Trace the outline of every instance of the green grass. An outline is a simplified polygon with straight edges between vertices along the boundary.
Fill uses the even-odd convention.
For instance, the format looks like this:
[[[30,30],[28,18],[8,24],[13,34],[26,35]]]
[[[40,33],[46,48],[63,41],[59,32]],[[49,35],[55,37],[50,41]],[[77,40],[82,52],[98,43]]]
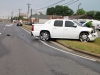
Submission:
[[[98,38],[93,42],[83,42],[72,40],[57,40],[60,42],[66,45],[72,46],[72,47],[80,49],[84,51],[93,52],[91,53],[99,54],[100,56],[100,38]]]
[[[91,53],[99,54],[100,56],[100,38],[98,38],[93,42],[81,42],[77,40],[57,40],[60,42],[66,45],[68,45],[76,48],[81,49],[84,51],[93,52]],[[31,26],[23,24],[23,27],[28,28],[30,30],[31,30]]]
[[[31,25],[27,25],[23,24],[23,28],[24,27],[30,30],[32,29],[32,26]]]

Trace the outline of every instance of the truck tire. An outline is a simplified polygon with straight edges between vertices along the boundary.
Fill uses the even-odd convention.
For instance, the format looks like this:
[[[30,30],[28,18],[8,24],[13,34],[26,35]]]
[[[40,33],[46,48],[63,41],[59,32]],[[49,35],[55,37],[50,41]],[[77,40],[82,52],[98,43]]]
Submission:
[[[42,31],[40,34],[40,40],[44,41],[48,41],[50,39],[50,35],[49,32],[45,31]]]
[[[82,42],[88,42],[89,40],[88,34],[89,36],[89,34],[84,32],[79,35],[79,40]]]

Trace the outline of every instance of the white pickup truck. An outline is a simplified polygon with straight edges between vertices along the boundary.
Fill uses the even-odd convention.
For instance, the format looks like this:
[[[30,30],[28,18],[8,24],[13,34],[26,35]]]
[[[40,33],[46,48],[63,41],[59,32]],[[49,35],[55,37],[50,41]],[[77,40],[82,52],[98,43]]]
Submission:
[[[41,40],[46,41],[50,39],[51,38],[55,38],[58,39],[56,38],[60,39],[58,38],[65,39],[78,39],[83,42],[94,41],[98,36],[97,32],[91,28],[83,27],[76,21],[63,19],[50,19],[52,20],[48,20],[46,23],[42,24],[33,24],[32,27],[31,35],[35,37],[40,37]]]

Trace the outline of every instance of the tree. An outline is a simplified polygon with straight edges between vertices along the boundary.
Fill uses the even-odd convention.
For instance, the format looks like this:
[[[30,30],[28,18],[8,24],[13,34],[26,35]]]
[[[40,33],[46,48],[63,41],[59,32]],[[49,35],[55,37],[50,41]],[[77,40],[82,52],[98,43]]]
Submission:
[[[86,11],[82,8],[77,10],[76,15],[82,15],[86,14]]]
[[[87,14],[93,17],[95,17],[95,15],[96,11],[88,11]]]
[[[55,13],[55,8],[53,7],[49,8],[47,10],[47,15],[54,15]]]
[[[24,19],[23,16],[19,16],[18,18],[19,20],[23,20]]]
[[[41,15],[43,15],[43,13],[41,12],[38,13]]]
[[[67,6],[60,6],[58,5],[55,7],[56,11],[56,15],[69,16],[73,15],[73,13],[74,13],[72,9],[71,9]]]
[[[86,13],[98,20],[100,20],[100,11],[89,11]]]
[[[92,22],[90,21],[86,23],[87,28],[88,27],[92,27]]]
[[[74,14],[72,13],[74,13],[72,9],[71,9],[67,6],[62,6],[58,5],[54,7],[52,7],[47,9],[47,15],[57,15],[66,16],[70,16]]]
[[[100,20],[100,11],[99,11],[95,13],[95,18],[99,20]]]

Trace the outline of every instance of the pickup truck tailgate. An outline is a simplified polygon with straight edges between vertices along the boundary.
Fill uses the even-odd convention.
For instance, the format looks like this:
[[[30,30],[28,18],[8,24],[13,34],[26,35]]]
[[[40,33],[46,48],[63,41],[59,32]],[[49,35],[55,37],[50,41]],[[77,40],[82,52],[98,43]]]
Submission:
[[[40,32],[39,32],[41,28],[43,25],[44,24],[32,24],[32,34],[35,36],[39,36]]]

